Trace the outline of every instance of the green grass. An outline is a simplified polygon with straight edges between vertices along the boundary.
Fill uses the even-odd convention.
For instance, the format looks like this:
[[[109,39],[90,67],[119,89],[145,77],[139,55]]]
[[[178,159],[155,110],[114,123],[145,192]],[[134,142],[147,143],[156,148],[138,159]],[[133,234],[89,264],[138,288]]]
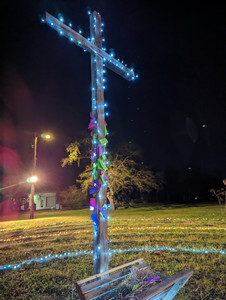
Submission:
[[[111,219],[109,223],[109,238],[112,242],[110,245],[111,249],[136,248],[152,248],[157,246],[176,247],[184,247],[189,248],[223,250],[226,243],[225,238],[225,216],[221,214],[220,207],[211,205],[193,206],[189,207],[184,205],[172,206],[160,206],[156,205],[125,209],[121,208],[111,213]],[[66,252],[72,252],[92,249],[92,231],[90,213],[87,209],[72,211],[49,211],[35,212],[35,220],[29,220],[29,213],[21,213],[16,220],[0,222],[0,265],[19,262],[36,257],[41,257],[48,254],[58,254]],[[60,259],[55,259],[43,264],[38,264],[25,265],[17,270],[0,271],[0,299],[76,299],[76,293],[74,289],[75,282],[92,274],[93,268],[91,255],[82,256]],[[161,251],[152,252],[140,252],[120,253],[113,255],[110,261],[110,268],[141,257],[148,262],[154,271],[167,275],[171,275],[182,270],[189,268],[194,269],[194,274],[178,295],[176,299],[226,299],[226,294],[224,285],[225,257],[220,254],[214,253],[205,254],[179,251],[177,252]]]

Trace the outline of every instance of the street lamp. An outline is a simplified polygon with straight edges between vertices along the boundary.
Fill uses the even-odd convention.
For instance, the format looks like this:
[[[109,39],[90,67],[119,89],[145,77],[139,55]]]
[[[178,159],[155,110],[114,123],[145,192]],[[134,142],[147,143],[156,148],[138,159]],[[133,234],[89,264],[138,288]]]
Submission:
[[[48,140],[52,139],[54,137],[49,133],[42,133],[41,136],[41,138]]]
[[[38,177],[35,175],[32,176],[26,179],[28,180],[25,180],[29,183],[33,183],[38,181]]]
[[[30,219],[34,219],[34,204],[35,186],[35,182],[37,182],[38,178],[38,177],[34,175],[29,178],[31,184],[31,188],[30,205]],[[33,169],[33,174],[37,173],[36,172],[37,158],[37,147],[38,137],[41,137],[43,139],[49,140],[52,138],[51,134],[47,133],[43,133],[39,136],[37,136],[35,133],[34,140],[34,152]]]

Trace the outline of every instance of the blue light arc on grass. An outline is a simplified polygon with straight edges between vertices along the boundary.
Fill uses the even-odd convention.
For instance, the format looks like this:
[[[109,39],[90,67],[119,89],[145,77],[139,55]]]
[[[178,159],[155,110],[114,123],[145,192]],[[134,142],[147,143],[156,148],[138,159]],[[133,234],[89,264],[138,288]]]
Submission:
[[[140,252],[144,251],[148,252],[161,251],[168,251],[172,252],[183,251],[197,253],[204,253],[202,254],[215,253],[225,255],[226,251],[209,249],[211,250],[202,249],[186,248],[175,248],[163,247],[160,247],[156,248],[144,248],[122,249],[114,249],[116,250],[111,249],[107,252],[110,257],[111,255],[116,253],[131,252]],[[28,260],[25,260],[19,263],[0,266],[0,270],[13,269],[13,270],[18,269],[24,265],[28,265],[34,262],[35,263],[41,263],[46,262],[53,259],[63,258],[76,256],[83,255],[93,255],[93,251],[81,251],[79,252],[68,252],[68,253],[52,255],[50,254],[40,258],[36,258]]]

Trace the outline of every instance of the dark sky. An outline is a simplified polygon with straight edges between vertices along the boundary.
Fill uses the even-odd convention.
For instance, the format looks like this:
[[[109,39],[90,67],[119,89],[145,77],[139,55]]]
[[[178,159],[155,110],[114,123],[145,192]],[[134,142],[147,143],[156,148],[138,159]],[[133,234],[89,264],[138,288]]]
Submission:
[[[124,60],[129,66],[133,66],[140,77],[134,82],[128,82],[108,69],[106,74],[107,84],[105,99],[109,106],[108,131],[113,133],[112,143],[116,144],[133,142],[144,148],[144,162],[161,171],[168,167],[174,167],[182,171],[189,168],[226,177],[226,108],[225,101],[226,91],[225,84],[226,8],[213,2],[209,4],[198,1],[135,1],[129,0],[81,1],[29,1],[24,1],[1,1],[0,8],[1,51],[0,92],[1,110],[0,131],[1,145],[9,148],[17,154],[21,170],[20,175],[24,176],[32,162],[32,152],[31,145],[33,132],[53,131],[55,138],[54,142],[49,144],[39,141],[38,148],[38,165],[40,171],[59,185],[70,184],[74,182],[74,166],[63,170],[60,167],[60,160],[65,154],[65,144],[71,141],[88,127],[91,104],[90,67],[90,54],[86,53],[40,21],[43,12],[47,11],[57,17],[59,13],[72,22],[75,30],[81,27],[85,37],[89,37],[89,17],[87,13],[87,7],[100,12],[105,23],[104,34],[107,50],[113,48],[117,58]]]

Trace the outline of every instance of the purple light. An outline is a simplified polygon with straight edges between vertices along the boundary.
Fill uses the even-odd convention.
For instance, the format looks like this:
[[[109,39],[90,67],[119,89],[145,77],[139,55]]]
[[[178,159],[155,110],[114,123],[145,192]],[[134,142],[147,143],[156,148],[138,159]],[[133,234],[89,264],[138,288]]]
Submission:
[[[160,278],[160,276],[156,276],[158,277],[149,277],[145,280],[148,282],[155,280],[161,279]]]
[[[90,211],[94,211],[95,209],[95,198],[90,198]]]

